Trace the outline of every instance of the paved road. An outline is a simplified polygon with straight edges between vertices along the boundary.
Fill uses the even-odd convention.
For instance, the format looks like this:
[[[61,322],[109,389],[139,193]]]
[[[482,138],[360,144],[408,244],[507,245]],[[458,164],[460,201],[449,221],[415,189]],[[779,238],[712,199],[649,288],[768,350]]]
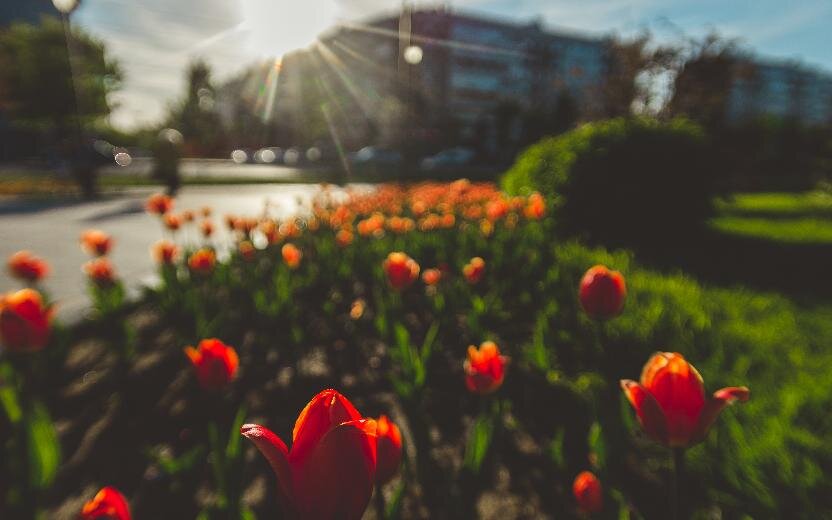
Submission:
[[[237,164],[227,159],[185,159],[180,162],[180,174],[186,178],[234,178],[274,180],[283,182],[290,181],[298,181],[303,182],[304,178],[315,174],[315,169],[306,167],[300,168],[274,164]],[[103,175],[152,175],[153,161],[147,158],[135,158],[128,167],[107,166],[99,171]]]
[[[58,317],[73,319],[81,315],[88,306],[85,279],[80,266],[88,259],[77,244],[80,234],[87,228],[99,228],[115,237],[112,259],[119,275],[133,288],[152,281],[154,269],[149,254],[149,246],[162,236],[162,230],[155,218],[145,213],[143,207],[144,199],[156,190],[150,188],[134,189],[93,202],[67,201],[25,201],[18,199],[0,199],[0,260],[4,260],[17,250],[28,249],[47,260],[53,270],[44,285],[58,305]],[[187,186],[181,191],[176,204],[177,209],[198,209],[206,205],[214,207],[214,220],[219,234],[214,240],[219,245],[228,239],[222,217],[226,213],[255,216],[262,213],[267,202],[270,214],[279,216],[297,212],[300,203],[305,205],[318,190],[317,184],[287,184],[275,185]],[[3,268],[0,274],[0,291],[18,288],[19,284]],[[196,241],[197,231],[190,229],[191,240]]]

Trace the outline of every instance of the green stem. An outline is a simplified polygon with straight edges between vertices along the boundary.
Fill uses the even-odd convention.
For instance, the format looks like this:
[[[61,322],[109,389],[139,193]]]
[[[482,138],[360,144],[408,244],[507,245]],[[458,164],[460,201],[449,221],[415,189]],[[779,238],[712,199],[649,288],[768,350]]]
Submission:
[[[382,486],[376,485],[375,489],[374,498],[375,505],[377,517],[380,520],[386,519],[386,506],[384,496],[382,490]]]
[[[684,467],[684,448],[673,448],[673,463],[674,473],[671,488],[671,506],[672,520],[679,520],[685,518],[684,509],[681,505],[681,497],[680,493],[681,483],[683,477]],[[682,512],[680,517],[680,511]]]
[[[225,477],[225,458],[217,424],[212,421],[209,425],[209,438],[211,454],[211,463],[214,475],[218,498],[218,505],[220,509],[225,509],[227,505],[227,487]]]

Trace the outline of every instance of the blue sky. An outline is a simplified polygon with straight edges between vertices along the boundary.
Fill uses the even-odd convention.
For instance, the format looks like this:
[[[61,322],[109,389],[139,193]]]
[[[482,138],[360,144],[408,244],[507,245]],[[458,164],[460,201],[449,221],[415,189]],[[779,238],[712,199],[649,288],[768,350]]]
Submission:
[[[392,0],[85,0],[73,20],[106,41],[113,56],[121,62],[126,73],[124,89],[115,97],[119,107],[114,113],[112,122],[124,128],[158,121],[165,109],[184,89],[184,68],[190,59],[203,56],[213,65],[219,79],[232,74],[251,61],[281,54],[308,45],[322,31],[340,19],[359,19],[382,11],[392,11],[402,4]],[[647,28],[659,39],[673,39],[682,34],[699,36],[713,29],[728,37],[736,37],[748,49],[760,55],[781,59],[794,59],[832,72],[832,0],[571,0],[456,0],[448,3],[455,9],[525,21],[539,17],[545,25],[600,34],[615,33],[626,36]]]

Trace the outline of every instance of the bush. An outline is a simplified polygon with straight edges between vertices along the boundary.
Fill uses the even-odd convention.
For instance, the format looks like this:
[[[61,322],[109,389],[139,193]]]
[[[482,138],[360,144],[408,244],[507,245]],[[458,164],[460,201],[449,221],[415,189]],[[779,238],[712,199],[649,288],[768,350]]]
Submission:
[[[606,244],[638,246],[665,243],[669,240],[681,239],[704,223],[712,212],[713,170],[708,163],[708,148],[700,128],[683,118],[664,123],[646,119],[615,119],[586,125],[558,137],[545,139],[526,150],[503,178],[503,187],[513,194],[533,189],[556,198],[555,216],[559,226],[566,233]]]

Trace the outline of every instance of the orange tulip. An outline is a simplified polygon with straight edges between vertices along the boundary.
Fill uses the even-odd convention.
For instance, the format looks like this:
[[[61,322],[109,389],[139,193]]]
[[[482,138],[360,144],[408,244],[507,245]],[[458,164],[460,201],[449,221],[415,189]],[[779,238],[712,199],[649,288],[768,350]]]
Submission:
[[[477,284],[483,276],[485,271],[485,263],[483,259],[479,257],[473,257],[463,268],[463,274],[468,283],[473,284]]]
[[[377,459],[376,422],[371,419],[364,419],[351,403],[337,391],[329,389],[321,392],[313,398],[300,414],[293,429],[291,452],[279,437],[265,427],[253,424],[242,425],[241,434],[251,440],[268,461],[278,480],[278,496],[286,518],[302,518],[359,520],[367,507],[374,487]]]
[[[213,271],[216,261],[216,255],[212,249],[202,249],[198,250],[191,255],[188,260],[188,265],[192,272],[203,275],[209,274]]]
[[[579,292],[579,300],[584,311],[593,319],[604,320],[614,317],[622,312],[627,292],[624,277],[617,271],[613,271],[602,265],[596,265],[589,269],[580,281]]]
[[[718,415],[727,405],[748,400],[750,393],[747,387],[728,387],[717,391],[706,401],[703,380],[697,370],[678,353],[659,352],[653,355],[643,368],[640,383],[630,380],[621,380],[622,389],[633,407],[646,434],[655,440],[671,447],[686,447],[702,441]]]
[[[382,485],[393,479],[397,473],[402,459],[402,441],[401,434],[398,427],[384,415],[381,415],[377,421],[377,457],[376,480],[378,484]]]
[[[7,350],[17,352],[29,352],[41,350],[48,342],[50,334],[50,322],[53,309],[45,307],[41,295],[33,289],[23,289],[16,292],[5,294],[0,297],[0,340]]]
[[[464,365],[466,377],[466,385],[469,391],[480,394],[488,394],[498,389],[503,383],[507,358],[501,355],[498,347],[493,341],[486,341],[481,344],[479,349],[472,345],[468,349],[468,357]]]
[[[107,255],[111,248],[113,242],[111,237],[102,231],[98,230],[87,230],[82,234],[80,238],[82,249],[92,256],[103,256]]]
[[[256,254],[256,250],[253,244],[249,241],[245,240],[240,242],[238,247],[241,256],[244,260],[249,261],[253,260]]]
[[[104,257],[99,257],[84,263],[83,270],[92,282],[101,287],[111,285],[115,280],[115,271],[110,261]]]
[[[156,263],[164,265],[170,265],[175,262],[179,254],[178,247],[173,242],[163,239],[154,244],[151,249],[151,255]]]
[[[420,269],[419,265],[411,258],[402,252],[391,252],[383,264],[383,269],[391,286],[396,290],[404,289],[413,283],[419,275]]]
[[[545,200],[541,194],[537,193],[534,193],[528,197],[528,202],[524,209],[524,215],[529,219],[534,220],[538,220],[545,216],[546,210]]]
[[[233,380],[236,374],[239,363],[238,357],[234,348],[225,344],[220,339],[203,339],[196,348],[189,346],[184,349],[185,353],[192,363],[198,380],[201,387],[206,390],[213,391],[220,390]]]
[[[346,247],[352,243],[354,238],[353,233],[346,229],[340,229],[336,234],[335,238],[336,242],[339,247]]]
[[[573,494],[580,510],[586,513],[599,513],[603,508],[603,493],[601,484],[598,478],[590,471],[583,471],[577,475],[573,483]]]
[[[291,269],[296,269],[299,265],[302,257],[302,253],[300,249],[299,249],[291,243],[287,243],[281,248],[281,252],[283,259],[287,266]]]
[[[185,223],[190,223],[194,221],[195,219],[195,215],[193,211],[191,210],[184,210],[180,215],[180,220]]]
[[[105,487],[98,492],[93,499],[87,502],[82,508],[81,515],[81,520],[94,520],[98,519],[109,520],[130,520],[131,517],[126,499],[115,487]]]
[[[365,310],[366,304],[363,299],[359,298],[354,301],[351,305],[350,312],[350,317],[354,320],[360,319],[363,315]]]
[[[210,218],[213,212],[212,208],[209,206],[203,206],[200,211],[200,215],[201,214],[203,218]]]
[[[213,234],[214,230],[214,226],[211,220],[203,220],[200,224],[200,229],[202,234],[205,238],[209,238]]]
[[[148,198],[145,204],[146,211],[151,214],[155,214],[160,216],[170,212],[173,207],[173,199],[165,194],[157,193]]]
[[[8,266],[11,275],[19,279],[30,282],[37,282],[47,275],[49,271],[49,265],[43,260],[34,256],[31,252],[23,250],[13,254],[9,257]]]
[[[433,268],[424,271],[422,275],[422,279],[425,284],[429,286],[435,286],[441,280],[442,274],[440,270]]]
[[[500,199],[496,199],[487,203],[485,210],[487,218],[490,222],[494,222],[506,216],[509,210],[509,206],[504,200]]]
[[[182,221],[181,217],[172,213],[166,213],[163,217],[163,222],[166,228],[170,231],[175,232],[181,227]]]

